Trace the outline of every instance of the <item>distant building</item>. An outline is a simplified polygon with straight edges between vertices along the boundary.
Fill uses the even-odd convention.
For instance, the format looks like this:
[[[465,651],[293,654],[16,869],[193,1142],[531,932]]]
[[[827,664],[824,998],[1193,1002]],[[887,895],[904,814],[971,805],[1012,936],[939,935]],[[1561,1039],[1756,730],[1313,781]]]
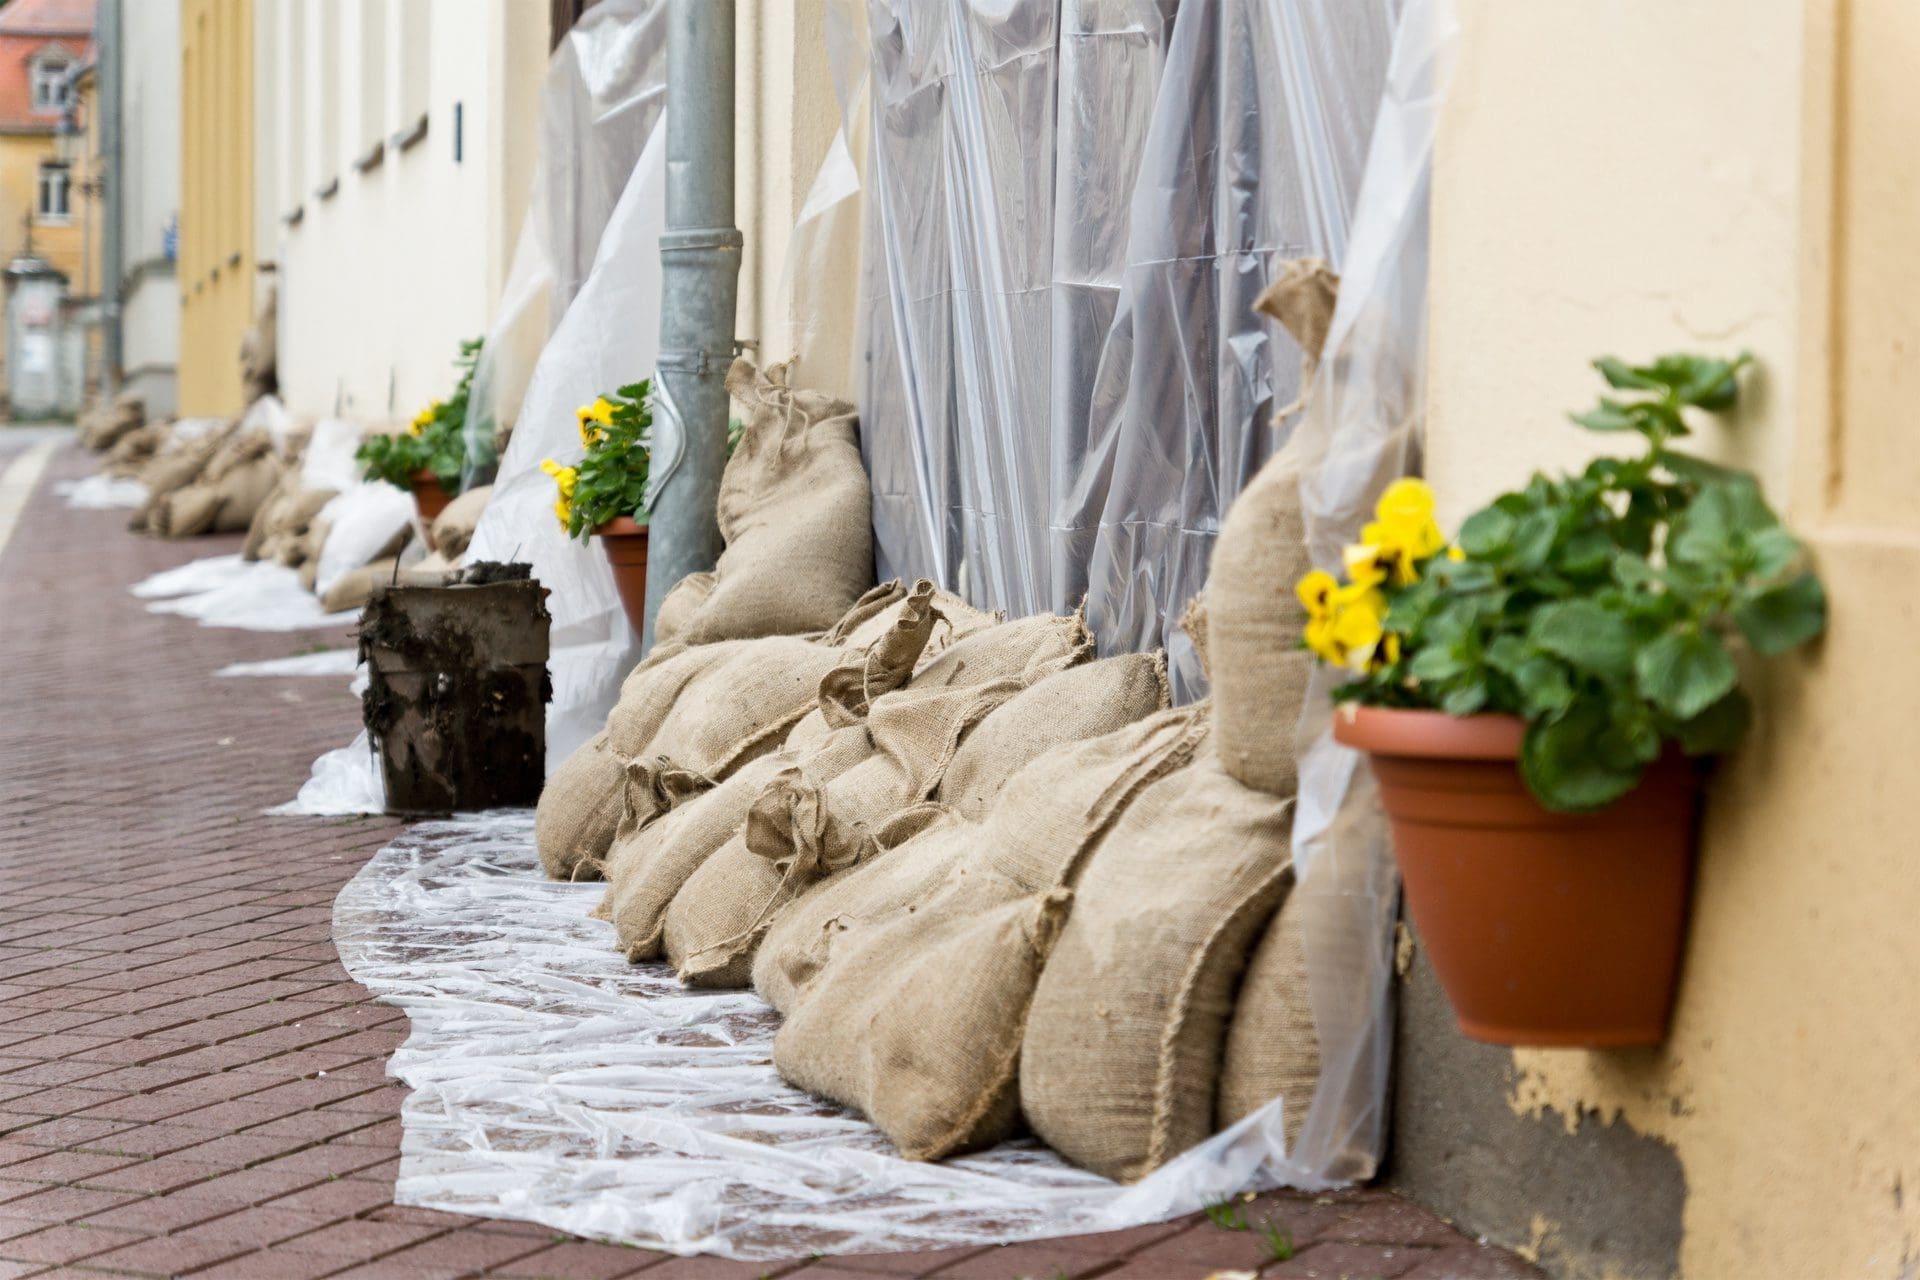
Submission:
[[[370,421],[411,417],[426,401],[450,391],[459,342],[483,334],[499,298],[530,190],[548,43],[547,7],[510,0],[295,0],[258,9],[257,82],[276,86],[260,103],[258,198],[272,213],[260,222],[272,229],[279,293],[280,397],[297,414],[340,413]],[[189,139],[207,136],[188,119]]]
[[[181,195],[181,0],[98,0],[98,111],[89,113],[93,147],[103,179],[102,290],[107,311],[106,357],[115,384],[142,396],[150,416],[169,415],[176,411],[181,312],[176,266]]]
[[[26,334],[9,333],[5,348],[11,358],[32,362],[34,368],[19,371],[36,382],[33,413],[46,401],[40,389],[57,382],[61,409],[77,398],[78,371],[68,369],[80,352],[62,335],[69,316],[98,292],[97,209],[89,203],[89,192],[96,191],[84,145],[71,133],[63,144],[62,127],[73,123],[85,68],[92,58],[95,0],[13,0],[0,11],[0,260],[29,260],[64,278],[68,302],[54,309],[45,329],[36,327],[49,310],[40,300],[8,313],[35,327]],[[54,278],[36,265],[31,272],[6,277],[46,282]]]

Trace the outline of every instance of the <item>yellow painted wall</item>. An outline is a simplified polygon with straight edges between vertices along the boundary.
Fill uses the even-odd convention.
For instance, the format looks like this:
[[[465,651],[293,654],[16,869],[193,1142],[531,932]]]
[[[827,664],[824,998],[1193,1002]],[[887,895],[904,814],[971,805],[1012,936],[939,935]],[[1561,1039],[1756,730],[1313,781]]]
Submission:
[[[1709,442],[1715,453],[1750,464],[1814,550],[1833,602],[1829,634],[1817,652],[1772,663],[1759,687],[1757,732],[1716,778],[1705,826],[1692,927],[1672,1038],[1658,1053],[1516,1052],[1515,1110],[1626,1126],[1672,1145],[1687,1179],[1680,1269],[1689,1277],[1910,1277],[1920,1265],[1920,929],[1920,843],[1911,816],[1920,674],[1911,657],[1920,566],[1920,459],[1911,422],[1920,394],[1920,157],[1912,139],[1920,105],[1920,7],[1903,0],[1556,1],[1531,5],[1460,0],[1464,33],[1437,154],[1432,262],[1429,469],[1454,519],[1535,467],[1579,462],[1593,443],[1559,415],[1592,399],[1591,355],[1752,348],[1761,365],[1735,422]]]
[[[254,224],[253,0],[184,0],[182,8],[182,112],[181,229],[177,272],[181,298],[180,413],[190,416],[231,416],[244,409],[239,354],[242,338],[253,317],[256,295]]]

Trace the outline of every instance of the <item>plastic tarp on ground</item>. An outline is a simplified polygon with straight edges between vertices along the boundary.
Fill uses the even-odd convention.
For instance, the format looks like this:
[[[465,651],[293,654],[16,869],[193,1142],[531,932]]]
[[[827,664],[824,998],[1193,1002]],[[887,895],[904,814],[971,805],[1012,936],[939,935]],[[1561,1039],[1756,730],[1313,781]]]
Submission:
[[[1072,609],[1083,597],[1104,652],[1137,651],[1170,641],[1177,690],[1189,697],[1201,687],[1197,662],[1171,623],[1203,584],[1221,513],[1280,442],[1271,419],[1300,393],[1298,346],[1251,306],[1281,260],[1313,254],[1341,264],[1400,0],[1065,0],[1060,4],[888,0],[871,6],[872,128],[867,250],[869,374],[861,402],[881,576],[927,576],[1013,615]]]
[[[418,827],[376,857],[340,896],[334,929],[346,965],[368,987],[408,1010],[415,1030],[391,1068],[411,1085],[397,1198],[411,1204],[529,1218],[579,1233],[672,1249],[752,1258],[935,1247],[1112,1229],[1186,1213],[1241,1189],[1282,1183],[1315,1188],[1371,1174],[1384,1139],[1395,878],[1352,755],[1324,740],[1324,705],[1315,700],[1301,730],[1307,753],[1294,843],[1302,893],[1319,899],[1306,944],[1323,1075],[1297,1144],[1286,1150],[1279,1100],[1131,1187],[1116,1186],[1023,1142],[935,1165],[901,1161],[869,1124],[784,1086],[768,1063],[775,1018],[752,994],[687,991],[660,965],[630,966],[612,946],[610,926],[584,917],[600,888],[541,880],[524,812]],[[1418,440],[1425,330],[1426,190],[1443,59],[1453,31],[1445,0],[1410,0],[1397,32],[1343,262],[1347,278],[1308,408],[1290,443],[1312,463],[1306,490],[1315,553],[1331,563],[1385,480],[1405,467]],[[1329,71],[1295,27],[1336,34],[1317,5],[1190,0],[1179,16],[1209,15],[1192,48],[1175,23],[1166,48],[1161,104],[1176,56],[1211,60],[1227,42],[1261,68],[1262,89],[1297,105]],[[1186,297],[1199,336],[1244,354],[1236,403],[1258,416],[1291,392],[1271,335],[1236,328],[1215,291],[1239,266],[1177,293],[1165,262],[1116,283],[1109,329],[1155,308],[1131,302],[1135,287],[1166,303],[1162,343],[1178,331],[1170,299]],[[1177,480],[1180,457],[1222,457],[1193,442],[1154,454],[1142,420],[1120,417],[1105,454],[1111,476],[1130,474],[1157,455]],[[1193,389],[1190,429],[1202,431],[1225,391],[1200,392],[1188,379],[1209,360],[1176,346],[1169,381]],[[1012,456],[1006,448],[969,445],[981,481]],[[1233,208],[1261,208],[1257,165],[1245,171]],[[995,525],[954,508],[952,531]],[[1221,470],[1208,480],[1215,494],[1245,479]],[[947,295],[944,306],[987,305],[986,295]],[[994,65],[1021,62],[1014,45],[1000,44]],[[1178,578],[1145,577],[1137,600]],[[1214,114],[1237,119],[1255,108],[1244,100]],[[1111,510],[1123,490],[1110,480],[1100,509]],[[1150,383],[1145,348],[1132,382]],[[954,35],[973,11],[954,5]],[[1256,416],[1241,424],[1242,440],[1263,426]],[[1209,140],[1184,134],[1198,155]]]

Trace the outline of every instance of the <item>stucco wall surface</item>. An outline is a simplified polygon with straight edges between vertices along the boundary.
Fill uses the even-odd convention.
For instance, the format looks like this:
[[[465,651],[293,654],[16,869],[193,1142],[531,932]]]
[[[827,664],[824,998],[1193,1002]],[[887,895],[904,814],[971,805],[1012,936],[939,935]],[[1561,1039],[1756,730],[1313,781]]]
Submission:
[[[1891,0],[1510,5],[1461,0],[1464,36],[1440,142],[1434,188],[1429,469],[1451,521],[1537,468],[1580,464],[1595,442],[1560,416],[1592,399],[1591,355],[1751,349],[1760,363],[1736,419],[1704,447],[1753,468],[1815,554],[1833,603],[1828,636],[1815,652],[1771,663],[1755,688],[1760,711],[1753,735],[1713,781],[1673,1035],[1658,1052],[1502,1052],[1459,1075],[1457,1086],[1533,1122],[1486,1140],[1528,1146],[1535,1161],[1574,1149],[1567,1130],[1610,1124],[1672,1147],[1685,1185],[1677,1270],[1688,1277],[1920,1275],[1920,1074],[1913,1071],[1920,1014],[1920,841],[1912,819],[1920,682],[1908,640],[1920,609],[1920,458],[1910,421],[1920,385],[1920,168],[1910,129],[1920,110],[1920,7]],[[1558,1275],[1636,1274],[1636,1266],[1596,1245],[1590,1223],[1534,1213],[1523,1183],[1493,1204],[1402,1134],[1429,1190],[1460,1202],[1465,1223],[1539,1252]],[[1624,1162],[1594,1168],[1623,1204],[1644,1193]],[[1417,1085],[1430,1057],[1405,1044],[1400,1070]],[[1451,1051],[1444,1020],[1427,1035]]]

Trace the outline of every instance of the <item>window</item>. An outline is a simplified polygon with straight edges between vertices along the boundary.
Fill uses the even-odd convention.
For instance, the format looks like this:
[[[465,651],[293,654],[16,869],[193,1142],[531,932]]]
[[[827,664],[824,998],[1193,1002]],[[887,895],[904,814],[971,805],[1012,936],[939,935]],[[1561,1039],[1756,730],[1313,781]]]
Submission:
[[[39,171],[37,212],[40,219],[46,221],[65,221],[70,215],[70,171],[66,164],[49,162],[41,165]]]
[[[64,58],[47,57],[33,62],[31,69],[32,108],[38,113],[53,113],[62,111],[68,106],[71,94],[66,77],[69,64]]]

